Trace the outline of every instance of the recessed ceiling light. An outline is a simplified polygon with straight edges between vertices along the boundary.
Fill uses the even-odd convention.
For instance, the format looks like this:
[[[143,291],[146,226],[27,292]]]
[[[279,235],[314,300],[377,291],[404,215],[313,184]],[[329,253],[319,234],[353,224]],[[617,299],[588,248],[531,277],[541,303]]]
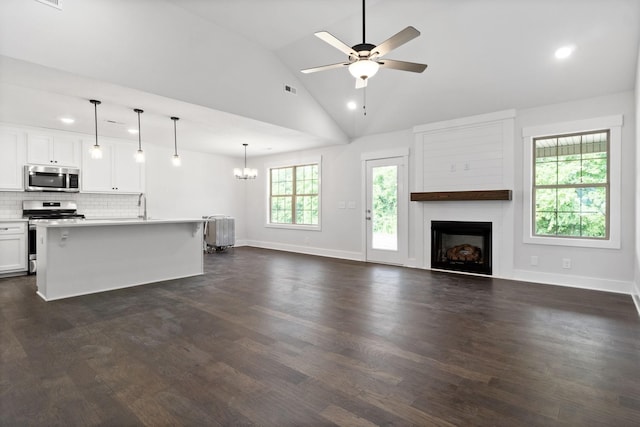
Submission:
[[[67,117],[64,117],[60,118],[60,121],[66,124],[72,124],[76,121],[72,118]]]
[[[129,130],[128,128],[128,132],[131,134],[138,134],[138,130],[136,129],[130,128]]]
[[[355,101],[349,101],[347,104],[347,108],[351,110],[355,110],[357,107],[357,105]]]
[[[559,48],[555,51],[555,57],[558,59],[565,59],[569,57],[574,51],[575,50],[575,46],[571,45],[567,45]]]

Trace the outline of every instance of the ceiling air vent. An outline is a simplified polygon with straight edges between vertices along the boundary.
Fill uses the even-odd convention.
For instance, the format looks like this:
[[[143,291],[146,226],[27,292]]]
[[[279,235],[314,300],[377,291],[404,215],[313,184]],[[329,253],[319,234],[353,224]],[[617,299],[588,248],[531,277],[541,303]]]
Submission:
[[[62,4],[63,0],[36,0],[37,2],[51,6],[57,9],[62,10]]]

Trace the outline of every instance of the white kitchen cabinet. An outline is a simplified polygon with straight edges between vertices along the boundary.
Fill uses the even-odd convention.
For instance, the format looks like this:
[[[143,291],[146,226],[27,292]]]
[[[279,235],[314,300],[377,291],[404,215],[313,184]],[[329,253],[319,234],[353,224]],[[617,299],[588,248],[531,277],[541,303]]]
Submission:
[[[15,273],[27,271],[28,252],[27,251],[27,221],[17,222],[0,221],[0,275],[11,273]]]
[[[26,162],[25,153],[24,132],[18,129],[2,127],[0,129],[0,146],[2,150],[0,157],[0,191],[21,191],[24,189],[23,176],[23,167]]]
[[[79,140],[68,136],[55,135],[37,132],[28,132],[27,141],[27,162],[31,164],[35,164],[65,166],[79,166],[80,162],[79,147]]]
[[[130,193],[139,193],[144,192],[144,165],[135,162],[134,155],[136,148],[133,144],[120,143],[105,141],[99,141],[104,156],[100,159],[92,159],[90,152],[96,141],[83,140],[82,147],[83,166],[81,170],[82,176],[82,192],[91,192]]]

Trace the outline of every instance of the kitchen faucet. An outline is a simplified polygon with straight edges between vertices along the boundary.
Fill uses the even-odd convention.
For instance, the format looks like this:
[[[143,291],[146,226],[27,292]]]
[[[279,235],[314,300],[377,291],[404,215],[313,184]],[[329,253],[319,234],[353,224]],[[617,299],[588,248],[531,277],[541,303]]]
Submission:
[[[142,200],[144,199],[144,206],[143,215],[138,215],[138,218],[145,220],[147,220],[147,199],[145,194],[144,193],[140,193],[138,197],[138,206],[139,208],[142,204]]]

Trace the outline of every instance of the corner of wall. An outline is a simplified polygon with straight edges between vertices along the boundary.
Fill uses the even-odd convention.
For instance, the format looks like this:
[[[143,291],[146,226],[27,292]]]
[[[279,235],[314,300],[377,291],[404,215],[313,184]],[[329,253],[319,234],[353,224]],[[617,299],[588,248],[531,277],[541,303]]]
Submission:
[[[635,120],[636,124],[635,128],[636,132],[635,136],[636,142],[635,146],[636,150],[635,155],[635,192],[636,198],[635,211],[635,223],[636,227],[635,246],[635,255],[634,259],[635,267],[634,281],[631,293],[639,315],[640,315],[640,201],[638,197],[640,189],[640,150],[638,146],[640,143],[640,58],[640,47],[639,45],[636,67],[635,98]]]

